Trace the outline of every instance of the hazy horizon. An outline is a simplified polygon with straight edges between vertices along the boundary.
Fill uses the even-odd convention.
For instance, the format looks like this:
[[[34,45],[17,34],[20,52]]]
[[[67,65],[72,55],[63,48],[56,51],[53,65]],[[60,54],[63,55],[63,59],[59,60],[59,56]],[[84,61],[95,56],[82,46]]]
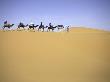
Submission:
[[[41,21],[46,25],[51,22],[51,23],[55,25],[57,24],[61,24],[75,26],[80,26],[89,27],[93,28],[100,29],[110,30],[110,11],[109,7],[110,3],[110,0],[0,0],[0,25],[3,25],[3,23],[6,19],[7,20],[11,23],[13,23],[17,25],[20,21],[25,23],[26,24],[32,22],[36,24],[40,24]]]

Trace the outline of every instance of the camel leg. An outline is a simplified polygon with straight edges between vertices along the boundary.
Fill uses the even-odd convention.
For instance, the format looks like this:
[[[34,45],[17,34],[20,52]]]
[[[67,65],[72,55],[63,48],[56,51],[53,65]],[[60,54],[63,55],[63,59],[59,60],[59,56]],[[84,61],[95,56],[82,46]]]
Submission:
[[[42,33],[44,30],[43,28],[43,30]]]
[[[47,29],[47,33],[49,30],[50,29]]]
[[[10,29],[10,26],[7,28]],[[9,31],[9,30],[8,29],[8,31]]]
[[[59,27],[58,30],[59,32]]]
[[[24,30],[25,30],[24,26],[23,29]]]
[[[18,26],[17,30],[19,30],[21,28]]]
[[[42,32],[44,32],[44,27],[43,30]]]
[[[47,31],[48,33],[48,28]]]
[[[19,28],[18,26],[17,30],[21,29]]]
[[[28,29],[29,31],[29,28]]]
[[[34,31],[34,26],[33,29]]]
[[[4,25],[3,27],[3,31],[5,29]]]
[[[39,31],[41,31],[41,28],[39,28]]]
[[[52,31],[53,33],[53,28]]]
[[[38,28],[38,31],[42,30],[40,29],[42,28]]]

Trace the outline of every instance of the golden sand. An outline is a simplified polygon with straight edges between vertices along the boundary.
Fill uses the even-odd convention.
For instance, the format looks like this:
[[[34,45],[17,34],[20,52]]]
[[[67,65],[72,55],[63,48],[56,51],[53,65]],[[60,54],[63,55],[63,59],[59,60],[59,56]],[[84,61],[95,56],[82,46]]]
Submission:
[[[15,31],[11,32],[6,32],[0,31],[0,82],[109,82],[110,69],[110,32],[103,31],[91,29],[81,28],[74,28],[70,30],[70,32],[19,32]]]

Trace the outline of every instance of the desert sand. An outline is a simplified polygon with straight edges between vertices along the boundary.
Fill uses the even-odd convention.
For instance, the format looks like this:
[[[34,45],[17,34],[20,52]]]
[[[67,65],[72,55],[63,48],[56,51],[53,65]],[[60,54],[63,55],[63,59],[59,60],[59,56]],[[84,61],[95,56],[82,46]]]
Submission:
[[[90,29],[84,28],[73,28],[68,32],[27,32],[19,31],[21,32],[13,31],[14,32],[8,31],[6,32],[0,31],[0,82],[109,82],[110,80],[109,78],[110,74],[110,32],[99,30]]]

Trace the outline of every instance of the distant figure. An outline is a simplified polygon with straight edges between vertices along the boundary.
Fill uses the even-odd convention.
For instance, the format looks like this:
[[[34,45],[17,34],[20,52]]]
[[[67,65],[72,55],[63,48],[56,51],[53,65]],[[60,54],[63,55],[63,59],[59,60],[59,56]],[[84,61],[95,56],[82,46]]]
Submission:
[[[67,26],[67,32],[69,32],[69,26]]]
[[[49,25],[47,32],[51,30],[53,31],[54,30],[52,24],[50,22]]]
[[[8,24],[7,20],[4,22],[3,31],[6,27],[10,29],[10,27],[11,27],[15,24]]]

